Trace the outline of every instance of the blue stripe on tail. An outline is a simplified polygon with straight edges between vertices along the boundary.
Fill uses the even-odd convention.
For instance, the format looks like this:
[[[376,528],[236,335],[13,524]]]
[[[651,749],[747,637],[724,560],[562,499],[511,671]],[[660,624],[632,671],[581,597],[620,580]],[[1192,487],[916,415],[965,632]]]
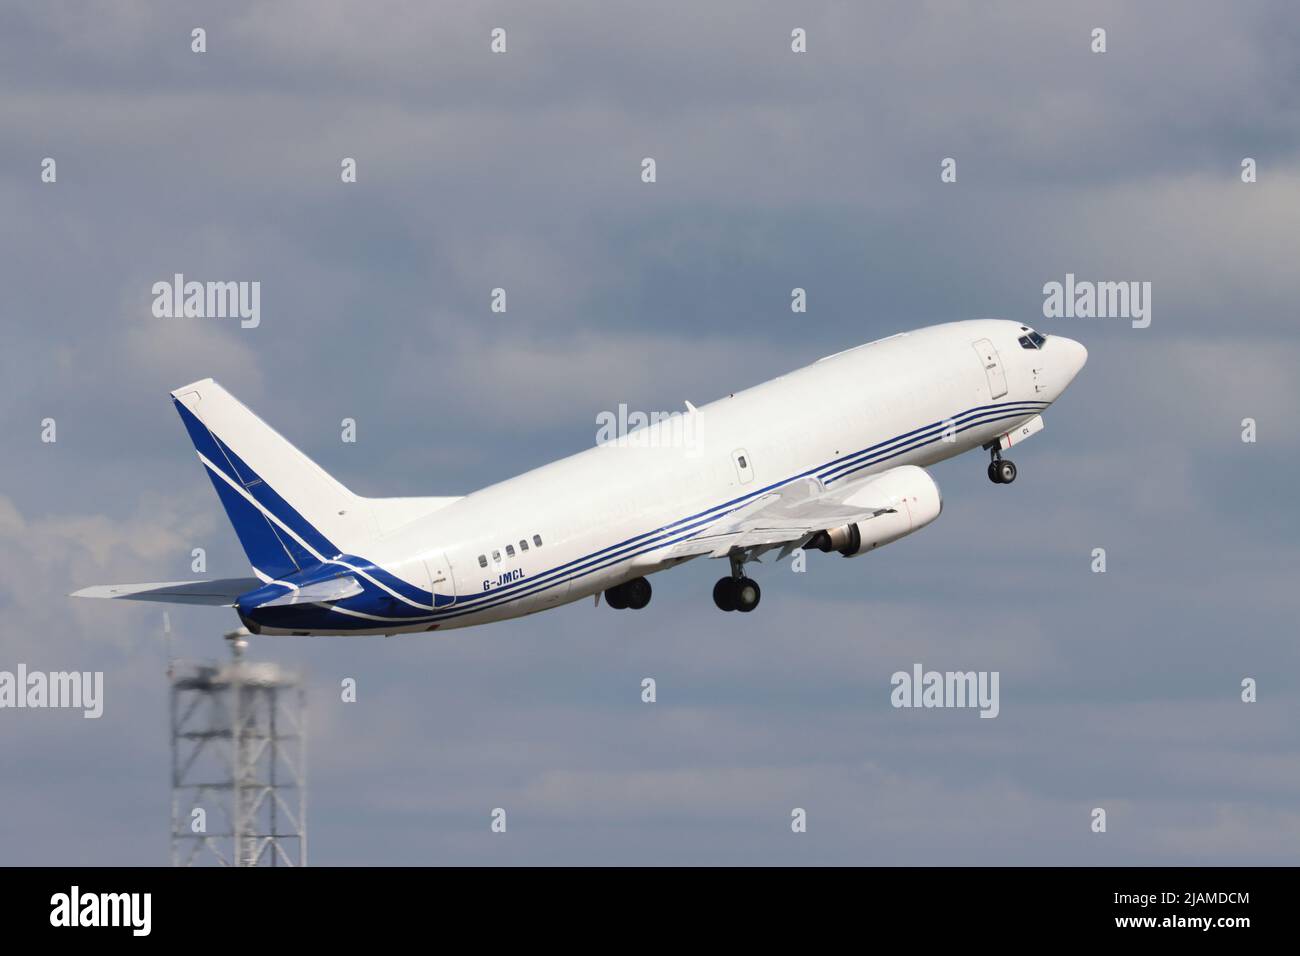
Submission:
[[[208,473],[241,544],[253,568],[276,579],[319,564],[315,555],[273,522],[218,474]],[[196,450],[224,475],[241,488],[318,553],[327,558],[335,557],[339,551],[333,544],[254,472],[229,446],[215,435],[180,401],[172,399]]]

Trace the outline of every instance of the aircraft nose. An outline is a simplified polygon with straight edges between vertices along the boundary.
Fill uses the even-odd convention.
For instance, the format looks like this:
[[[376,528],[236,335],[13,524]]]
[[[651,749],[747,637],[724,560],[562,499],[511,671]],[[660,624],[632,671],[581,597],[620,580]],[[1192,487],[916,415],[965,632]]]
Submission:
[[[1072,380],[1085,365],[1088,357],[1087,349],[1079,341],[1057,336],[1056,340],[1062,347],[1062,359],[1067,377],[1067,382]]]

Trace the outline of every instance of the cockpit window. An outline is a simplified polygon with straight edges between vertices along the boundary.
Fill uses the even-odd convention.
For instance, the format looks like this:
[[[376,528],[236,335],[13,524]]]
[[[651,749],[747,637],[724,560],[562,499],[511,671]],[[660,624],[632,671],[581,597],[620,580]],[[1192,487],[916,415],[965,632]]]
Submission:
[[[1041,348],[1047,337],[1036,331],[1031,331],[1027,337],[1036,345],[1034,346]]]
[[[1020,337],[1018,341],[1022,348],[1029,350],[1035,350],[1041,348],[1047,337],[1033,330],[1028,330],[1028,334]]]

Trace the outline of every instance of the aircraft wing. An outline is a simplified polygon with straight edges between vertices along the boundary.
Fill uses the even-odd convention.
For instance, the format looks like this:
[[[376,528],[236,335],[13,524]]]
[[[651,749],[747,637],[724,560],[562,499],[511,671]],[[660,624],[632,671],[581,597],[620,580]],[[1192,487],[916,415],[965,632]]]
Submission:
[[[844,501],[860,491],[870,478],[827,492],[819,481],[810,477],[792,482],[719,519],[695,536],[653,554],[654,560],[707,554],[716,557],[725,556],[734,549],[766,549],[778,545],[785,545],[781,557],[818,531],[866,520],[895,510],[886,503],[875,505]]]
[[[91,586],[72,593],[74,597],[151,601],[169,603],[220,606],[233,606],[240,595],[262,586],[263,582],[256,578],[231,578],[214,580]]]

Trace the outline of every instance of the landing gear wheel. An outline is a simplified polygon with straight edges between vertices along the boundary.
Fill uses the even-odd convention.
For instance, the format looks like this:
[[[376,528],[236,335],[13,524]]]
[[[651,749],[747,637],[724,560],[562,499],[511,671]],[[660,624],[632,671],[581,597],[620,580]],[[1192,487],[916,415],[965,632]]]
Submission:
[[[1001,483],[998,474],[999,460],[994,460],[989,463],[987,471],[989,480],[994,483]]]
[[[735,610],[746,613],[752,611],[758,604],[761,598],[761,590],[754,580],[747,578],[743,578],[735,582],[737,601]]]
[[[651,584],[645,577],[640,577],[627,582],[621,586],[627,607],[636,610],[642,609],[649,604],[652,594]]]
[[[718,580],[713,590],[713,598],[716,606],[723,611],[737,611],[739,599],[739,581],[730,577],[726,577]]]
[[[996,482],[1004,484],[1010,484],[1016,479],[1017,471],[1015,464],[1008,460],[1004,459],[1000,459],[992,464],[996,465],[997,475]]]
[[[621,610],[625,609],[629,606],[628,595],[624,587],[621,585],[605,590],[604,595],[607,605],[611,608],[617,610]]]

